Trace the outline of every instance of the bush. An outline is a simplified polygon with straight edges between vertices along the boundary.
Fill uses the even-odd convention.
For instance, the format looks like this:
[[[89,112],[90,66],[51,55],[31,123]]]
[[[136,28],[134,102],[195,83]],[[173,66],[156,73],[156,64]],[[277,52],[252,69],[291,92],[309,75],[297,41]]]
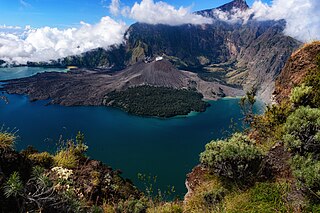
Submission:
[[[255,116],[254,122],[250,134],[260,143],[256,144],[265,152],[268,152],[278,141],[282,139],[284,131],[283,125],[286,121],[288,116],[292,113],[292,109],[291,104],[282,102],[281,104],[277,105],[267,106],[265,113],[263,115]]]
[[[33,162],[37,165],[41,166],[45,168],[49,168],[53,165],[54,161],[53,156],[47,152],[40,152],[42,153],[37,153],[29,154],[27,157]]]
[[[207,207],[208,206],[214,207],[216,206],[222,202],[226,194],[226,190],[222,187],[206,192],[202,195]]]
[[[292,90],[292,93],[290,97],[290,101],[294,104],[294,106],[298,107],[299,106],[304,106],[311,105],[313,97],[312,99],[313,93],[312,95],[313,89],[311,86],[307,86],[304,84],[300,85],[302,86],[296,87]]]
[[[72,150],[62,150],[56,154],[53,158],[54,159],[54,163],[56,166],[65,168],[70,169],[76,168],[78,164],[78,158]]]
[[[120,201],[116,207],[115,208],[115,212],[119,212],[134,213],[145,213],[148,207],[147,200],[143,199],[144,198],[140,199],[141,200],[131,198],[125,201]]]
[[[24,188],[24,187],[19,174],[18,172],[13,172],[15,173],[12,173],[7,181],[4,186],[4,193],[5,197],[9,198],[10,197],[16,197],[22,193]]]
[[[320,109],[314,109],[307,107],[301,107],[289,116],[285,125],[285,134],[283,138],[286,147],[290,150],[295,153],[299,153],[300,155],[304,155],[307,153],[320,153]]]
[[[226,140],[213,141],[207,144],[204,152],[200,154],[200,160],[202,164],[210,169],[215,173],[221,177],[236,181],[243,182],[248,182],[252,181],[252,178],[256,176],[259,170],[262,159],[262,154],[260,150],[254,145],[254,141],[250,139],[246,136],[239,133],[235,133],[230,139]]]
[[[6,131],[0,130],[0,148],[9,149],[7,148],[13,149],[16,138],[16,137],[15,133],[13,133]]]
[[[84,142],[84,134],[83,134],[79,131],[76,137],[76,140],[67,140],[66,142],[62,141],[61,140],[61,145],[60,150],[54,157],[54,162],[56,166],[71,169],[75,168],[78,164],[80,160],[81,159],[85,158],[85,152],[87,151],[88,147]]]
[[[315,195],[320,196],[320,161],[314,160],[312,155],[310,154],[306,157],[305,157],[297,155],[293,158],[292,163],[293,173],[294,175],[298,180],[301,187],[307,189],[307,190],[311,195]]]

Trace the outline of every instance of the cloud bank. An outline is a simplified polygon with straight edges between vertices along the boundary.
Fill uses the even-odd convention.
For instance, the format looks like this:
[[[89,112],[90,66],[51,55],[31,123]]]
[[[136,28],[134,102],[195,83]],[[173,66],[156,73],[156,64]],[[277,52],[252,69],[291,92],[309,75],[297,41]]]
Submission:
[[[143,0],[139,3],[136,2],[130,10],[126,9],[129,14],[126,15],[138,22],[146,23],[151,24],[164,24],[174,26],[186,24],[192,24],[197,25],[204,24],[208,24],[212,23],[212,19],[191,13],[189,8],[181,7],[178,9],[162,1],[156,2],[152,0]]]
[[[45,27],[37,29],[30,29],[30,27],[25,28],[22,33],[7,31],[13,29],[0,29],[0,58],[12,63],[16,62],[17,63],[24,64],[28,61],[35,61],[33,62],[45,61],[82,53],[98,47],[108,48],[112,45],[123,43],[123,36],[128,26],[123,22],[117,22],[109,17],[103,17],[98,24],[92,25],[82,22],[81,23],[81,27],[62,30],[55,28]]]
[[[259,1],[254,2],[251,10],[255,14],[254,18],[258,20],[276,20],[285,19],[287,24],[284,33],[301,41],[307,42],[314,40],[320,40],[320,0],[273,0],[272,5],[270,6]]]
[[[292,37],[304,42],[308,42],[314,40],[320,40],[320,0],[273,0],[271,5],[266,4],[260,1],[261,0],[256,0],[250,9],[246,11],[237,10],[236,8],[230,12],[225,12],[218,10],[213,11],[213,14],[218,18],[225,21],[232,22],[242,22],[246,23],[251,16],[254,19],[259,21],[272,20],[279,20],[284,19],[286,22],[286,27],[284,31],[285,34]]]

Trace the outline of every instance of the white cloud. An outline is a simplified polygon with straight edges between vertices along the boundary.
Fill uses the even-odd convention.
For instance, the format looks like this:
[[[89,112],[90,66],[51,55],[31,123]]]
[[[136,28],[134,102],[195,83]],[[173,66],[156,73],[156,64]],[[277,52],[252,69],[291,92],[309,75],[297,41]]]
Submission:
[[[213,10],[213,15],[217,18],[224,21],[233,23],[240,22],[246,23],[249,19],[252,14],[252,11],[250,10],[241,10],[237,8],[233,8],[230,12],[224,12],[220,10],[217,9]]]
[[[259,1],[254,2],[252,9],[255,15],[254,18],[260,20],[276,20],[285,19],[287,24],[284,33],[297,39],[305,42],[313,40],[320,39],[320,0],[273,0],[272,5],[270,6]]]
[[[234,9],[230,13],[217,10],[213,12],[219,19],[230,22],[236,22],[240,21],[245,23],[252,15],[254,19],[262,21],[267,20],[279,20],[284,19],[286,22],[286,27],[284,31],[285,34],[292,37],[304,42],[308,42],[314,40],[320,40],[320,0],[273,0],[271,5],[266,4],[260,1],[261,0],[256,0],[253,5],[249,10],[245,11]]]
[[[111,4],[109,6],[109,10],[112,15],[117,16],[119,14],[120,10],[120,0],[111,0]]]
[[[123,36],[128,26],[122,22],[117,22],[109,17],[103,17],[98,24],[92,25],[82,22],[80,28],[71,28],[63,30],[60,30],[56,28],[45,27],[37,29],[31,29],[29,25],[25,28],[24,32],[18,35],[15,33],[10,33],[0,30],[0,58],[10,62],[25,63],[28,61],[45,61],[62,57],[79,54],[92,49],[100,47],[107,48],[115,44],[119,44],[123,42]]]
[[[173,6],[161,1],[155,2],[152,0],[143,0],[139,3],[135,3],[131,9],[126,8],[122,9],[122,14],[127,16],[139,22],[151,24],[164,24],[174,26],[186,24],[193,24],[197,25],[202,24],[208,24],[212,23],[212,19],[191,13],[189,8],[181,7],[177,9]]]

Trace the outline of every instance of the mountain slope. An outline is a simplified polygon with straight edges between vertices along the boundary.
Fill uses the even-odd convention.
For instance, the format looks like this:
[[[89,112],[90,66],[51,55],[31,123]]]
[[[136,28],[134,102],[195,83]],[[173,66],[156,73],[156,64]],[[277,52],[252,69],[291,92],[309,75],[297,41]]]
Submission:
[[[235,22],[223,21],[219,19],[214,15],[214,11],[221,11],[231,13],[235,10],[247,11],[248,6],[244,0],[236,0],[217,8],[196,12],[205,16],[209,16],[214,18],[213,24],[205,25],[183,25],[179,26],[155,25],[140,23],[136,23],[130,26],[125,36],[126,39],[124,44],[107,50],[99,49],[85,53],[80,56],[68,57],[52,63],[57,66],[76,65],[80,67],[91,68],[104,68],[110,70],[119,70],[132,65],[149,57],[163,56],[175,65],[177,68],[187,70],[197,73],[204,80],[216,82],[237,87],[242,87],[247,90],[254,86],[258,91],[259,97],[266,102],[271,101],[271,95],[274,89],[274,82],[285,62],[294,50],[300,46],[300,42],[283,34],[285,26],[285,21],[258,21],[250,19],[246,22],[239,21]]]
[[[317,41],[310,44],[306,44],[300,49],[293,53],[291,57],[287,62],[283,70],[279,76],[276,81],[276,88],[274,93],[275,97],[275,101],[280,102],[286,99],[291,93],[292,88],[302,83],[302,81],[307,73],[311,70],[315,70],[318,65],[318,60],[320,56],[320,42]]]

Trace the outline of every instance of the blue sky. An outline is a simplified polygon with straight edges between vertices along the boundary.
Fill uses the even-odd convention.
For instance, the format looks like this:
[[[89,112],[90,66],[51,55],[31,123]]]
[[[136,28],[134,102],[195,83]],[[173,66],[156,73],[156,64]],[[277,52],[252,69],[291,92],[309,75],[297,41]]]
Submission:
[[[101,0],[0,0],[0,25],[22,26],[29,25],[33,27],[41,27],[46,26],[64,28],[75,26],[79,26],[80,21],[82,21],[93,24],[98,22],[104,16],[111,16],[107,7],[111,0],[106,0],[103,5]],[[203,0],[199,1],[191,0],[164,0],[169,4],[178,7],[182,6],[186,7],[191,6],[193,11],[216,7],[228,2],[230,0]],[[134,0],[123,0],[121,3],[131,7],[136,1]],[[248,5],[252,5],[254,0],[247,0]],[[262,0],[266,3],[270,3],[271,0]],[[132,22],[134,21],[123,19],[128,23]],[[115,19],[119,19],[116,16]]]

